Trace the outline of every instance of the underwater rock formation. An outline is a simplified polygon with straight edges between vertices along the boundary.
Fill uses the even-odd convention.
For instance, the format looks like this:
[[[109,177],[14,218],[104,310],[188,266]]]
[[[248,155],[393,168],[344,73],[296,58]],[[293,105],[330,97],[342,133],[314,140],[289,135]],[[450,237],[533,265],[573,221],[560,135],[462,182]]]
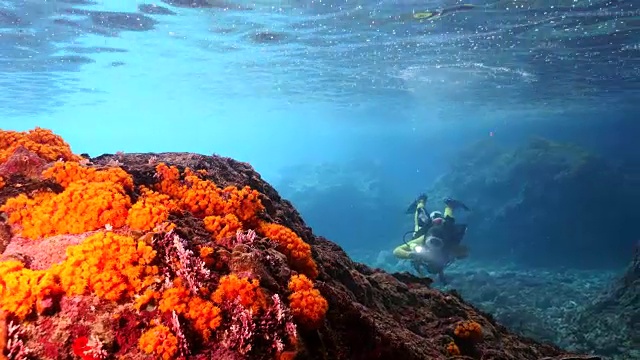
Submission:
[[[467,238],[474,257],[491,259],[510,258],[526,264],[548,266],[566,266],[580,268],[618,267],[628,261],[628,250],[637,235],[635,224],[640,221],[640,213],[636,210],[640,197],[640,182],[606,161],[577,146],[552,142],[541,138],[534,138],[527,144],[512,150],[503,148],[490,140],[475,144],[462,152],[447,174],[438,180],[429,194],[437,199],[447,196],[452,196],[462,200],[473,209],[467,218],[469,226]]]
[[[305,215],[306,224],[311,224],[315,234],[327,237],[340,244],[352,256],[363,249],[376,250],[390,247],[390,241],[398,241],[406,230],[406,216],[403,211],[399,210],[397,202],[403,189],[385,173],[385,169],[373,162],[354,161],[345,163],[329,163],[296,165],[281,170],[280,178],[275,184],[281,194],[290,200],[299,212]]]
[[[599,297],[594,300],[592,304],[576,316],[572,325],[572,343],[577,344],[576,349],[598,349],[598,354],[609,357],[623,359],[640,359],[640,247],[636,250],[634,258],[624,274],[606,291]]]
[[[289,202],[285,200],[247,164],[221,157],[181,153],[103,155],[92,159],[73,154],[61,138],[46,130],[36,129],[26,133],[0,131],[0,210],[2,215],[0,271],[0,358],[66,359],[153,358],[176,359],[472,359],[557,360],[600,359],[593,356],[572,355],[556,347],[517,336],[453,294],[430,289],[430,279],[420,279],[408,274],[391,274],[351,261],[339,246],[312,233]]]

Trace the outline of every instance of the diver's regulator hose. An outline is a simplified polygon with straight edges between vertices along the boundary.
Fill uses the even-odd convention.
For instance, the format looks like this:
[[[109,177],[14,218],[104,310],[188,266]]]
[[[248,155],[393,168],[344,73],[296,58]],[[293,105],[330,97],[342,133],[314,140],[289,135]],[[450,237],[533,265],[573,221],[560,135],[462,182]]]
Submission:
[[[414,232],[413,230],[409,231],[408,231],[403,234],[403,242],[408,246],[410,246],[406,240],[406,235],[411,234],[415,233]]]

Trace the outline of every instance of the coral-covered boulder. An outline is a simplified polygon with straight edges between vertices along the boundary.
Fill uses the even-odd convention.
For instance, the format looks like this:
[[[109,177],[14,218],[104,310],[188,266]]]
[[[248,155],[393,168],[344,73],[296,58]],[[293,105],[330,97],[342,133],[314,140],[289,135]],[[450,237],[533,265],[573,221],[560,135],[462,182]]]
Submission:
[[[454,294],[431,289],[429,279],[420,279],[407,274],[391,274],[353,262],[335,243],[313,235],[295,210],[248,165],[226,158],[181,153],[104,155],[90,160],[73,155],[57,136],[41,128],[25,133],[0,131],[0,160],[13,162],[18,147],[30,152],[28,164],[2,176],[0,191],[1,230],[0,281],[0,358],[17,359],[154,359],[476,359],[600,359],[570,354],[556,347],[516,336]]]
[[[636,210],[640,199],[640,179],[614,166],[608,159],[600,158],[577,146],[553,142],[536,137],[528,143],[514,149],[502,147],[490,140],[480,142],[461,152],[448,173],[438,180],[429,194],[437,200],[449,195],[458,198],[473,208],[467,219],[469,226],[466,240],[472,248],[473,257],[494,260],[508,257],[532,265],[593,268],[619,266],[627,261],[629,248],[637,235],[636,225],[640,220],[640,213]]]

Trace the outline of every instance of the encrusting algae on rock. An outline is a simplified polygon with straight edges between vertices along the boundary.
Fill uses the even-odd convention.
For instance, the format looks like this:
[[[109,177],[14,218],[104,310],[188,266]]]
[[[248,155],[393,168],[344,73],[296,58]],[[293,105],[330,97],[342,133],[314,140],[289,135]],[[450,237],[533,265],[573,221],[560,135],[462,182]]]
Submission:
[[[0,260],[0,309],[5,327],[9,320],[39,337],[30,339],[0,339],[0,349],[22,358],[47,359],[68,358],[71,353],[82,359],[123,358],[204,358],[231,359],[237,358],[292,359],[298,349],[298,324],[308,329],[320,326],[329,305],[314,287],[312,280],[319,274],[309,245],[287,227],[265,221],[260,216],[264,209],[259,192],[248,187],[219,187],[201,172],[160,163],[155,165],[155,183],[136,184],[134,177],[117,164],[99,167],[74,154],[62,139],[47,130],[37,128],[27,132],[0,131],[0,166],[11,162],[24,165],[5,167],[2,172],[2,185],[16,190],[16,195],[0,200],[0,211],[4,213],[13,235]],[[251,269],[268,266],[269,256],[261,257],[265,248],[272,248],[285,256],[293,271],[288,283],[268,289],[261,286],[260,275]],[[208,241],[191,242],[188,234],[178,226],[186,219],[201,222],[201,228],[210,233]],[[66,241],[53,242],[59,261],[25,255],[38,252],[38,245],[57,237],[66,237]],[[235,274],[233,260],[237,257],[250,257],[254,261]],[[41,160],[36,171],[28,165],[35,157]],[[12,348],[17,340],[21,342],[19,355]],[[33,259],[37,258],[38,266],[31,268]],[[31,190],[23,193],[19,189],[30,186]]]

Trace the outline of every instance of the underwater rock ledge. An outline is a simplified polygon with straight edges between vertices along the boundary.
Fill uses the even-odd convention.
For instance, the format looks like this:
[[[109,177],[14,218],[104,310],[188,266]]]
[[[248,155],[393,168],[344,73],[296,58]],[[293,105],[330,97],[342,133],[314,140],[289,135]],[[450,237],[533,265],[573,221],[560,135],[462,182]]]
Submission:
[[[91,159],[71,154],[66,143],[50,134],[0,133],[0,209],[3,213],[0,231],[0,359],[116,359],[177,358],[196,359],[433,359],[595,360],[601,357],[572,354],[557,347],[517,336],[460,298],[455,292],[445,293],[429,287],[430,281],[405,274],[391,274],[352,261],[338,245],[314,234],[294,208],[249,165],[225,157],[180,153],[102,155]]]
[[[465,221],[470,230],[465,239],[476,259],[492,260],[503,258],[530,267],[564,267],[580,269],[606,269],[617,268],[629,260],[628,249],[637,236],[636,224],[640,221],[640,213],[636,210],[640,197],[640,179],[630,170],[618,166],[611,159],[603,157],[575,144],[554,141],[534,136],[529,141],[513,147],[496,142],[493,138],[480,141],[465,148],[454,159],[448,172],[438,179],[428,194],[432,198],[442,198],[453,195],[463,200],[472,209]]]

